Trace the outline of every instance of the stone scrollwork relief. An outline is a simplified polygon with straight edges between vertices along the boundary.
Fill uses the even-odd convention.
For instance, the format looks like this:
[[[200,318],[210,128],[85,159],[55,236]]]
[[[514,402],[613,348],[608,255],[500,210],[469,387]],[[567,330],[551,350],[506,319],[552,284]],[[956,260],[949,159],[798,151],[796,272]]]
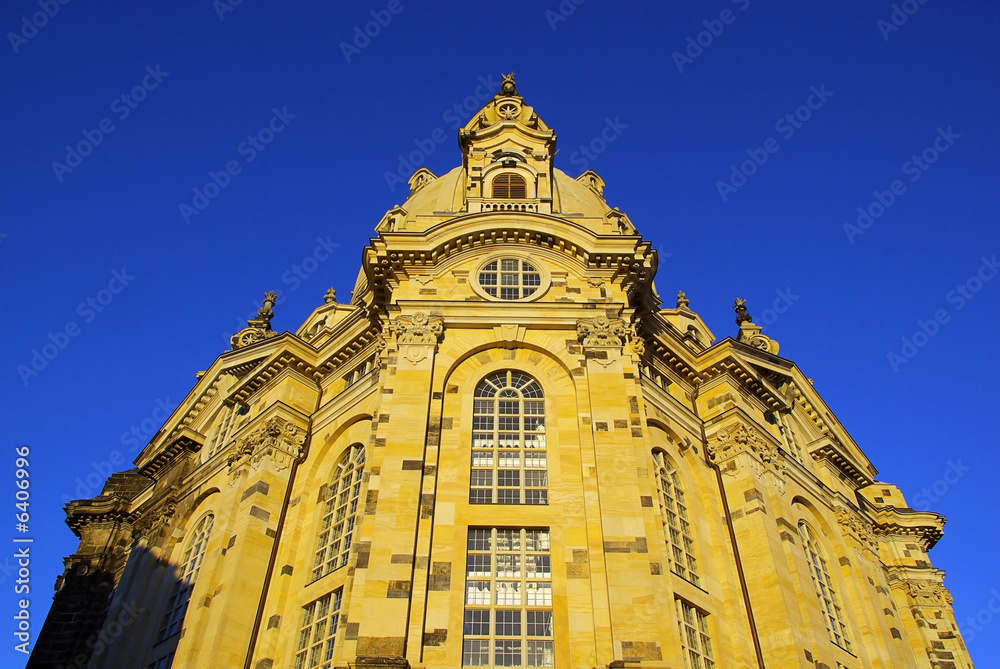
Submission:
[[[227,457],[231,484],[252,467],[256,467],[266,458],[270,458],[278,471],[287,467],[295,460],[301,457],[305,436],[302,430],[290,422],[276,416],[267,420],[265,424],[241,439]]]
[[[929,580],[907,580],[908,594],[917,606],[950,606],[953,602],[952,594],[940,583]]]
[[[162,535],[164,530],[168,527],[177,509],[177,504],[175,500],[170,499],[146,513],[132,526],[132,540],[145,539],[148,543],[152,543]]]
[[[424,312],[416,312],[411,316],[399,316],[393,322],[397,345],[400,349],[400,356],[415,365],[427,358],[441,338],[444,330],[444,321],[442,317],[430,316]]]
[[[720,430],[715,439],[709,442],[708,447],[709,459],[716,464],[720,464],[742,453],[749,453],[755,456],[766,469],[780,475],[784,473],[784,464],[777,447],[772,444],[755,430],[741,424]]]
[[[439,317],[429,317],[425,312],[416,312],[411,317],[399,316],[394,321],[397,343],[404,344],[438,344],[444,329],[443,318]]]
[[[623,321],[619,319],[610,319],[605,315],[600,315],[592,319],[578,319],[577,324],[577,335],[584,346],[606,346],[610,347],[623,345],[623,338],[627,335],[627,330]]]
[[[852,535],[864,546],[877,553],[878,551],[878,539],[871,526],[854,513],[844,508],[838,508],[835,513],[838,523],[844,532]]]
[[[641,329],[638,324],[633,323],[629,333],[629,342],[631,350],[635,355],[641,357],[645,352],[645,342],[641,334]]]

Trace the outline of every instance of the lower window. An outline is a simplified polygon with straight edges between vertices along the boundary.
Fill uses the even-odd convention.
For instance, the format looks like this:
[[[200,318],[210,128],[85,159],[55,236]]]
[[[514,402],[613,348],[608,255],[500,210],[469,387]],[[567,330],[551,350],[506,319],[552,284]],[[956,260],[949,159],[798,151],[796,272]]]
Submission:
[[[554,667],[554,652],[549,531],[543,529],[471,528],[468,536],[466,594],[463,636],[463,667]]]
[[[675,599],[679,631],[684,655],[685,667],[689,669],[712,669],[716,666],[712,649],[708,619],[708,614],[680,599]]]
[[[342,588],[337,590],[303,607],[303,619],[295,658],[294,669],[311,669],[316,668],[331,669],[336,635],[338,627],[342,596]]]

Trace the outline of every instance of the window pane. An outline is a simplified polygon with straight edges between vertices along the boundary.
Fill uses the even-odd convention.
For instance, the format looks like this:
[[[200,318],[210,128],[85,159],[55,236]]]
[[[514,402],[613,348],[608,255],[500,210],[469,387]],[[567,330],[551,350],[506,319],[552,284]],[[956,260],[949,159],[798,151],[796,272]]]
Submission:
[[[553,636],[552,623],[552,611],[527,611],[527,636],[532,637],[549,637]]]
[[[552,641],[545,641],[529,640],[527,643],[527,667],[554,667],[554,645]]]
[[[490,665],[490,641],[488,640],[465,640],[463,644],[463,666],[483,666],[485,667]]]
[[[489,636],[490,632],[490,616],[491,612],[487,610],[466,610],[465,615],[464,634],[467,636]]]
[[[490,588],[490,582],[486,581],[467,581],[466,604],[483,605],[491,605]]]
[[[497,610],[496,617],[495,636],[521,636],[521,611]]]
[[[495,641],[494,666],[499,667],[518,667],[522,666],[521,659],[521,641]]]

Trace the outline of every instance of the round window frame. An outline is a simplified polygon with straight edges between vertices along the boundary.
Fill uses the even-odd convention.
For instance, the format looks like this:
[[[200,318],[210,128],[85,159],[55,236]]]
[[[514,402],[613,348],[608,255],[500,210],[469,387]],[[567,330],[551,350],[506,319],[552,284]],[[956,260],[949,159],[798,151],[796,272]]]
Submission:
[[[547,267],[536,258],[523,253],[509,253],[493,254],[477,264],[474,274],[470,283],[475,293],[487,301],[501,303],[524,303],[538,300],[546,294],[551,284],[551,275]],[[479,277],[485,266],[492,262],[506,259],[515,259],[521,262],[528,262],[540,273],[541,282],[536,291],[530,295],[515,299],[504,299],[498,296],[493,296],[486,292],[479,282]]]

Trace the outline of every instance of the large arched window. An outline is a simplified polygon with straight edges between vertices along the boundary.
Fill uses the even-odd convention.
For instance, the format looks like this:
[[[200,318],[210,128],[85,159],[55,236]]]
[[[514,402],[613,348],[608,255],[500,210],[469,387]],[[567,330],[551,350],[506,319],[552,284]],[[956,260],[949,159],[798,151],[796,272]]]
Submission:
[[[214,521],[214,515],[208,514],[201,519],[187,543],[187,547],[182,557],[182,562],[175,586],[169,599],[167,608],[158,637],[158,641],[162,641],[180,631],[205,552]]]
[[[359,445],[353,445],[337,464],[327,492],[312,575],[315,580],[347,564],[355,527],[365,459],[364,448]]]
[[[527,195],[526,192],[526,181],[524,177],[520,175],[512,173],[503,173],[494,178],[492,182],[492,197],[496,199],[525,199]]]
[[[490,374],[479,383],[475,391],[473,411],[473,426],[470,492],[470,504],[547,504],[547,467],[543,393],[540,384],[530,376],[521,372],[509,370]]]
[[[691,527],[688,517],[688,510],[684,491],[680,479],[675,468],[663,451],[656,450],[653,454],[656,472],[655,477],[659,494],[662,519],[672,572],[696,585],[700,584]]]
[[[819,600],[830,639],[834,643],[847,651],[851,651],[851,644],[849,640],[843,612],[839,604],[825,554],[815,535],[805,521],[800,521],[798,527],[802,545],[809,567],[811,579],[817,596]]]

